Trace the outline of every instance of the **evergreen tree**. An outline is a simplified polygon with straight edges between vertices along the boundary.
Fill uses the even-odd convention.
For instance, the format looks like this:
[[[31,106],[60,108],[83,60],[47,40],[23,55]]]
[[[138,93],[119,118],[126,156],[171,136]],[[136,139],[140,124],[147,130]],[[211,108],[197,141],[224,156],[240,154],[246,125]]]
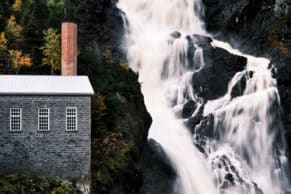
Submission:
[[[0,2],[0,32],[4,30],[5,26],[5,25],[4,12],[5,14],[4,9],[3,3],[1,0]]]
[[[47,5],[47,0],[34,0],[32,4],[32,11],[33,21],[39,30],[37,31],[40,32],[40,36],[41,35],[43,30],[47,29],[48,25],[47,23],[47,19],[49,16],[49,11]]]
[[[48,23],[49,27],[57,29],[58,28],[60,28],[60,25],[62,21],[62,18],[64,6],[64,0],[48,0],[47,3],[47,4],[49,11]]]

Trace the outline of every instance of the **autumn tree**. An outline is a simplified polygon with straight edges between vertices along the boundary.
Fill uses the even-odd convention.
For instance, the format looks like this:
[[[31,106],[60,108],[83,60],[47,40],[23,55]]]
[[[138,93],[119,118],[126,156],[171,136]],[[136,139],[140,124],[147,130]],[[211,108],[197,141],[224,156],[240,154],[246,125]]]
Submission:
[[[6,31],[8,40],[12,48],[13,47],[17,47],[17,46],[23,39],[22,33],[23,29],[23,27],[17,24],[16,19],[13,15],[9,18],[5,31]]]
[[[0,73],[4,73],[7,66],[8,53],[7,46],[7,40],[5,34],[5,32],[1,32],[0,35]]]
[[[48,30],[43,32],[44,34],[44,39],[45,41],[44,46],[41,47],[42,52],[44,57],[42,61],[44,63],[42,64],[49,65],[51,68],[51,74],[52,74],[57,71],[60,71],[61,65],[61,45],[60,41],[61,37],[57,32],[55,29],[49,28]]]
[[[24,55],[23,55],[22,51],[16,50],[9,50],[9,54],[11,59],[11,66],[12,70],[13,70],[17,73],[19,72],[20,68],[25,67],[31,67],[32,63],[31,65],[31,59],[29,55],[28,54]]]
[[[15,0],[14,4],[12,6],[13,11],[16,12],[20,11],[22,5],[22,1],[20,0]]]

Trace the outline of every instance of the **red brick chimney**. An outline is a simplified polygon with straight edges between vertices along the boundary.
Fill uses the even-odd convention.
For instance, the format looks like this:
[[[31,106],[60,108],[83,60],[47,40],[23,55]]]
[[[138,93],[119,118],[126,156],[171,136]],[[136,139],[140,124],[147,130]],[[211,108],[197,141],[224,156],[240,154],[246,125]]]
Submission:
[[[63,22],[62,25],[62,34],[61,32],[62,40],[62,44],[61,42],[62,48],[62,53],[61,51],[62,57],[61,68],[61,72],[63,76],[73,76],[77,75],[77,24],[76,24],[72,22]]]

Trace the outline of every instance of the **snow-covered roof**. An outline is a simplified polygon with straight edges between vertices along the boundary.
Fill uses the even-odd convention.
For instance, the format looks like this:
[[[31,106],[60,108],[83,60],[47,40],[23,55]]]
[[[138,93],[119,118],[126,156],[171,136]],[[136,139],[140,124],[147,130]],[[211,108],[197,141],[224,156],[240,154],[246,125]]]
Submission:
[[[46,76],[24,75],[0,75],[0,95],[93,95],[94,91],[87,76]]]

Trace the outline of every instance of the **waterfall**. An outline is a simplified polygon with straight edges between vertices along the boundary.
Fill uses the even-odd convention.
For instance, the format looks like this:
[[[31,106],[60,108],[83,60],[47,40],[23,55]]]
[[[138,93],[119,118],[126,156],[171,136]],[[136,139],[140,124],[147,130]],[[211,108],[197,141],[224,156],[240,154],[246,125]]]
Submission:
[[[153,119],[149,134],[149,138],[156,140],[163,148],[178,176],[176,182],[173,193],[190,194],[217,194],[222,192],[234,194],[257,193],[273,194],[282,193],[289,188],[286,172],[287,159],[285,155],[285,145],[282,137],[279,111],[280,101],[276,85],[276,81],[272,76],[272,70],[269,59],[255,57],[243,54],[226,43],[212,39],[211,46],[221,48],[232,54],[245,57],[248,61],[245,69],[236,73],[228,84],[228,91],[220,98],[208,100],[201,98],[193,87],[193,76],[206,68],[203,46],[198,44],[200,35],[206,39],[211,36],[204,29],[201,18],[204,10],[200,0],[170,0],[166,2],[159,0],[119,0],[118,7],[125,12],[125,30],[124,45],[130,66],[134,70],[139,73],[139,79],[145,99],[145,104]],[[200,133],[202,122],[194,129],[193,135],[185,123],[190,119],[181,117],[183,108],[188,102],[195,102],[196,107],[190,117],[195,117],[203,109],[203,117],[213,118],[213,129],[216,137],[202,137]],[[232,91],[243,77],[245,81],[245,87],[241,96],[232,97]]]

